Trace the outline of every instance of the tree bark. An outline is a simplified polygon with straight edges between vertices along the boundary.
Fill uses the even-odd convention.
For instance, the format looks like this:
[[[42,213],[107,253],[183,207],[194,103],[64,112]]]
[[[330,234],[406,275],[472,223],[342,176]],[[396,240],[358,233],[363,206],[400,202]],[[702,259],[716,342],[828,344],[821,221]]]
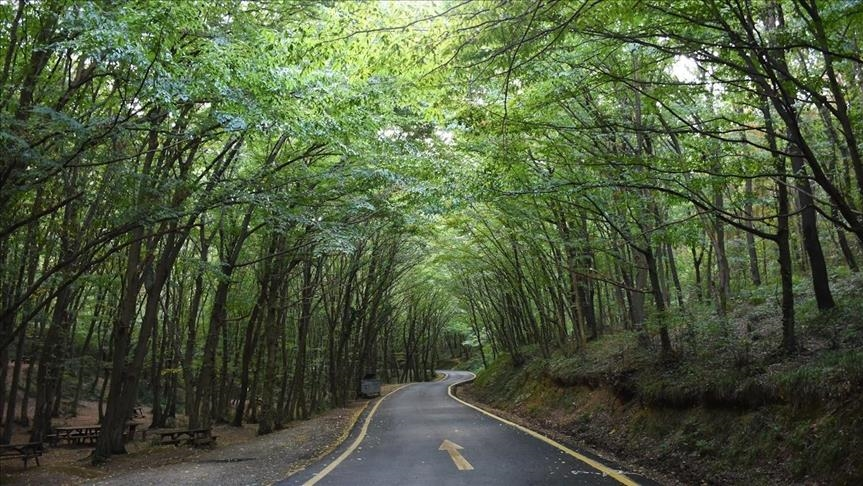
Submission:
[[[804,160],[796,146],[792,146],[788,148],[791,154],[792,168],[796,177],[797,201],[801,216],[802,232],[804,247],[809,260],[812,282],[818,308],[823,311],[836,307],[830,288],[827,267],[819,237],[817,225],[817,218],[811,186],[805,173]]]
[[[761,277],[758,262],[757,250],[755,243],[755,235],[751,232],[746,232],[746,243],[749,260],[749,272],[752,283],[757,287],[761,285]],[[747,217],[753,218],[753,207],[752,203],[753,193],[753,184],[751,178],[747,178],[745,182],[746,201],[744,205],[744,210]],[[751,221],[747,226],[752,227]]]

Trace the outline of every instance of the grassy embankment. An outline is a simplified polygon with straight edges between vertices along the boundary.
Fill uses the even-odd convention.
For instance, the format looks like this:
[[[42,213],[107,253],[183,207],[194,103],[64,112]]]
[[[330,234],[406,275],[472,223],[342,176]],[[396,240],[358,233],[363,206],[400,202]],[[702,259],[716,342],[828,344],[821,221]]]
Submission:
[[[678,358],[660,361],[655,350],[640,348],[634,333],[617,333],[592,342],[583,350],[541,358],[536,354],[523,366],[514,367],[505,355],[479,373],[476,382],[466,390],[469,397],[514,414],[541,427],[563,433],[600,450],[608,451],[639,465],[668,473],[685,483],[787,484],[799,483],[863,484],[863,278],[850,276],[833,284],[839,307],[819,314],[805,292],[805,281],[800,284],[798,327],[802,350],[797,356],[787,357],[777,351],[781,331],[776,300],[765,298],[767,290],[737,301],[727,320],[719,320],[706,309],[674,316]]]

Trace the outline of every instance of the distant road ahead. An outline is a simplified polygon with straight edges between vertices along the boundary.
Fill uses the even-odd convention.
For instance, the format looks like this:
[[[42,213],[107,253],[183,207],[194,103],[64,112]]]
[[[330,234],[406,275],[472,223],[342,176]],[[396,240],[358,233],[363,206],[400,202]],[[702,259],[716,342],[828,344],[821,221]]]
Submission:
[[[371,409],[372,417],[366,430],[358,426],[346,443],[327,458],[281,483],[285,485],[308,484],[354,486],[359,485],[555,485],[559,484],[580,485],[657,484],[637,475],[623,472],[613,465],[599,463],[594,467],[555,446],[462,404],[448,395],[448,386],[472,378],[471,373],[451,371],[443,381],[410,385],[385,398],[376,409]],[[357,437],[362,437],[353,450]]]

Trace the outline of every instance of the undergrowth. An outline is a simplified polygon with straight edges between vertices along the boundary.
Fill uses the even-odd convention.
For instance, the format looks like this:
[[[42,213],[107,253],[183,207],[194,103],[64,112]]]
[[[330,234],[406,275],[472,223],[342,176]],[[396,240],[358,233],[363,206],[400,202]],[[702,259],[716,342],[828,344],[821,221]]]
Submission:
[[[852,276],[833,284],[838,307],[821,313],[808,300],[798,298],[798,334],[801,350],[791,357],[778,351],[781,328],[776,301],[767,289],[751,292],[737,300],[724,318],[720,318],[706,305],[668,316],[674,335],[675,359],[661,358],[656,348],[642,346],[635,331],[607,335],[574,352],[560,351],[545,359],[527,349],[522,353],[530,358],[519,368],[506,356],[501,356],[479,374],[472,392],[479,399],[579,437],[599,447],[671,470],[685,482],[772,484],[792,482],[842,484],[863,484],[863,297],[863,278]]]

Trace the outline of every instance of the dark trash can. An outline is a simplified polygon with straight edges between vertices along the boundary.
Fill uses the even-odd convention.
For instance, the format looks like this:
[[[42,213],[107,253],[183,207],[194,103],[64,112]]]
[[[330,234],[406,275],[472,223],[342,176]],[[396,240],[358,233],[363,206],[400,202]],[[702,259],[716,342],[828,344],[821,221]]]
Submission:
[[[381,383],[379,379],[373,374],[366,374],[361,381],[360,392],[360,396],[368,398],[381,396]]]

